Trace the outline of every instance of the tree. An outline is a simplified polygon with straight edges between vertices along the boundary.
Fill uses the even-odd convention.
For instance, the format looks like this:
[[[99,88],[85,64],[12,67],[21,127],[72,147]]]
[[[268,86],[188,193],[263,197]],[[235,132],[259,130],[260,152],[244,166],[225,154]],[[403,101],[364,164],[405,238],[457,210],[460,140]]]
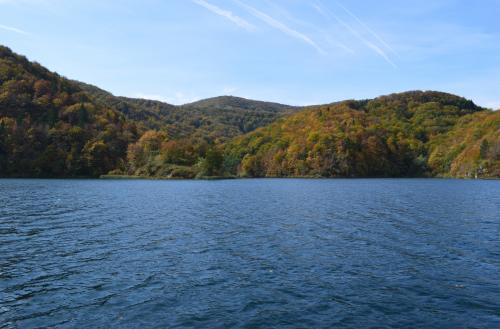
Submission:
[[[224,159],[222,154],[217,148],[213,147],[207,151],[205,158],[201,162],[200,167],[200,171],[199,176],[216,176],[221,174],[222,165]]]
[[[129,163],[129,168],[132,173],[136,171],[140,168],[144,166],[158,157],[160,153],[162,146],[167,140],[167,136],[164,132],[160,132],[151,130],[145,132],[137,142],[133,144],[129,144],[127,150],[127,159]]]
[[[114,157],[110,154],[110,150],[107,144],[100,140],[96,141],[89,141],[85,146],[83,150],[83,155],[90,173],[93,176],[97,176],[108,173],[110,171],[115,168],[115,161]]]
[[[240,175],[243,177],[261,177],[261,171],[260,164],[257,157],[253,155],[247,154],[243,159],[241,163],[240,171]]]
[[[489,143],[487,139],[483,139],[480,145],[480,158],[482,159],[486,159],[488,154],[489,148]]]

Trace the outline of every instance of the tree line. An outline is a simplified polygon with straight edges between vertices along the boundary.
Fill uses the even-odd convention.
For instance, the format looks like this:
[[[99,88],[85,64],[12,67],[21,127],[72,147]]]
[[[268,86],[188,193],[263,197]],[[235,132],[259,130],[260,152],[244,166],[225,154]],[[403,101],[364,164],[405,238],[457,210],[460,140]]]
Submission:
[[[0,177],[97,177],[104,174],[179,178],[228,177],[430,177],[439,176],[462,177],[500,177],[500,114],[477,106],[469,100],[445,93],[416,91],[380,97],[372,100],[348,101],[300,109],[279,104],[259,102],[231,97],[219,97],[180,107],[159,102],[116,97],[95,87],[66,79],[14,53],[5,47],[0,47]]]

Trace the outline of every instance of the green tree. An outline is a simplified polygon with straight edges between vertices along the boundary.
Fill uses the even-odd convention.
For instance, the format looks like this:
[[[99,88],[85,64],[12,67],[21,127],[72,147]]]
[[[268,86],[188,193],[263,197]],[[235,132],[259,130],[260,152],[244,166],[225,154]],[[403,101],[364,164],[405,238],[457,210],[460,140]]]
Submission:
[[[217,148],[213,147],[207,151],[205,158],[201,162],[199,176],[214,176],[221,175],[222,166],[224,159],[222,154]]]

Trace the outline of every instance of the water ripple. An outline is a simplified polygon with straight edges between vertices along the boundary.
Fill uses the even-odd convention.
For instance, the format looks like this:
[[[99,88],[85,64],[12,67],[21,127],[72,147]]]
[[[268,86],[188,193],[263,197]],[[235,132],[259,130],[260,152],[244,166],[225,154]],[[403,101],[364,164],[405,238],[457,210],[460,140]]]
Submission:
[[[363,328],[367,327],[408,328],[499,328],[500,321],[500,183],[496,181],[415,180],[266,180],[221,181],[139,181],[59,180],[0,180],[0,329],[23,328],[197,328],[287,328]]]

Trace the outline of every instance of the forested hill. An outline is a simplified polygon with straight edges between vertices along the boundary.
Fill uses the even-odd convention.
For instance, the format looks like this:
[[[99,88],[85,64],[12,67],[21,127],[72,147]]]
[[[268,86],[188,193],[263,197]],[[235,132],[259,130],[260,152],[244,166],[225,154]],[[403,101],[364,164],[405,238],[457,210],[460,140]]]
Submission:
[[[256,177],[270,176],[275,177],[306,176],[331,177],[417,177],[421,176],[500,177],[500,113],[486,110],[463,98],[445,93],[415,91],[386,96],[364,101],[347,101],[330,105],[314,107],[279,120],[268,126],[232,141],[225,148],[228,170],[241,176]]]
[[[284,114],[298,110],[300,108],[281,104],[251,100],[237,97],[227,96],[216,97],[180,106],[176,106],[159,101],[124,97],[117,97],[108,92],[91,85],[79,82],[75,82],[91,96],[95,101],[104,106],[113,108],[124,114],[127,118],[140,121],[150,129],[163,130],[171,139],[188,138],[209,138],[213,140],[225,141],[229,138],[249,132],[273,122],[277,118]]]
[[[157,101],[119,97],[94,86],[66,79],[0,45],[0,177],[96,177],[106,173],[151,177],[176,177],[189,178],[215,176],[260,177],[400,177],[415,176],[500,177],[500,113],[484,109],[463,98],[445,93],[416,91],[380,97],[372,100],[352,101],[302,108],[225,96],[213,98],[181,106],[176,106]]]
[[[143,135],[151,136],[151,130],[171,140],[178,140],[183,145],[189,145],[189,161],[183,160],[178,162],[191,164],[203,155],[210,146],[267,124],[292,109],[291,107],[242,99],[222,98],[217,102],[207,101],[213,105],[209,107],[205,101],[180,107],[156,101],[118,97],[94,86],[64,78],[25,58],[12,52],[9,48],[0,46],[0,177],[54,177],[97,176],[118,168],[127,168],[127,148]]]
[[[229,111],[237,111],[246,110],[250,112],[257,112],[276,113],[289,112],[301,108],[277,103],[260,101],[251,100],[239,97],[229,96],[220,96],[202,100],[195,102],[183,105],[182,108],[187,109],[194,109],[211,111],[215,109]]]
[[[125,156],[128,145],[140,136],[140,130],[136,123],[126,120],[125,116],[114,109],[102,106],[93,101],[91,97],[76,84],[46,69],[39,64],[30,62],[24,57],[15,54],[5,47],[0,47],[0,177],[40,177],[97,176],[119,166]]]

